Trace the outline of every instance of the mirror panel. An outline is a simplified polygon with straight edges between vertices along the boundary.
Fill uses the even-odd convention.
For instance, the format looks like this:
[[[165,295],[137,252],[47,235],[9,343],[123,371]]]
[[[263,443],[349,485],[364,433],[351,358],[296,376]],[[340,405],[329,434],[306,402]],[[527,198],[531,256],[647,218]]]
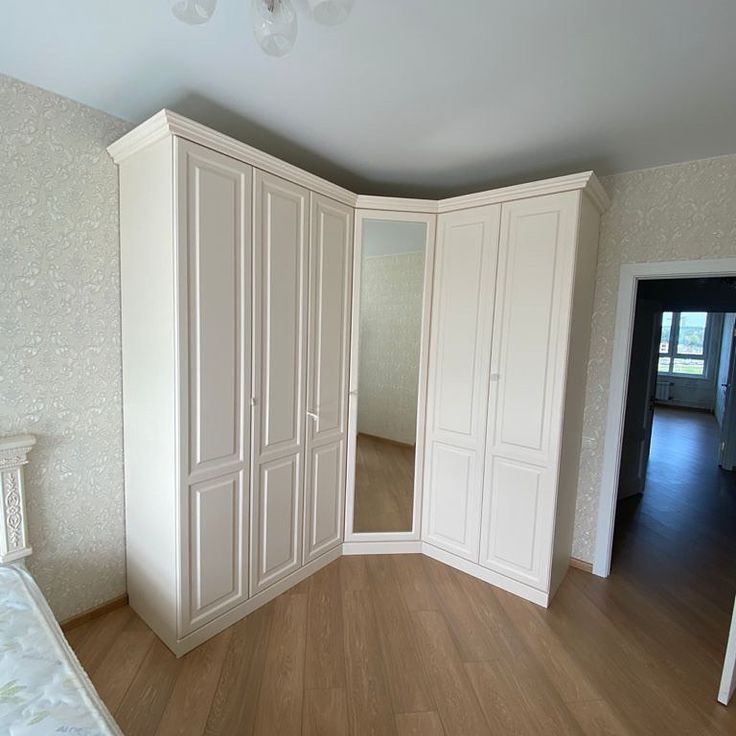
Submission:
[[[358,334],[358,364],[354,507],[353,533],[384,533],[411,532],[413,527],[420,364],[423,329],[425,274],[427,266],[427,226],[426,222],[380,219],[366,219],[362,222]]]

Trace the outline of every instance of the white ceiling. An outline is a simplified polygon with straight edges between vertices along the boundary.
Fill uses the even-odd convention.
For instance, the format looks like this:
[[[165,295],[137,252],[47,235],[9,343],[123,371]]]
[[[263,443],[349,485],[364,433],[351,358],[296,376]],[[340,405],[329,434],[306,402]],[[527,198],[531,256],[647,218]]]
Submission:
[[[249,26],[249,0],[220,0],[214,17],[207,26],[189,27],[172,18],[167,0],[4,0],[0,22],[0,71],[137,123],[163,107],[171,108],[362,193],[442,196],[591,168],[602,174],[736,152],[736,2],[732,0],[357,0],[350,21],[336,29],[317,26],[306,14],[306,0],[296,0],[300,25],[296,48],[284,59],[267,58],[256,45]]]

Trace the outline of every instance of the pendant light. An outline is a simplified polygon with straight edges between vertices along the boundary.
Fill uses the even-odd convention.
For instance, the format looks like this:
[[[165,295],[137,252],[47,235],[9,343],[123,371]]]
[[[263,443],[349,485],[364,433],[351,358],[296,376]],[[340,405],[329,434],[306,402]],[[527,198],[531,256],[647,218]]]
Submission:
[[[206,23],[212,16],[216,8],[217,0],[171,0],[171,9],[174,16],[181,21],[190,25],[197,25]]]
[[[289,53],[294,45],[297,33],[297,15],[290,0],[253,0],[252,4],[254,33],[257,41],[265,53],[272,56],[280,57]]]
[[[312,15],[317,22],[321,24],[330,26],[337,25],[345,21],[351,12],[355,0],[308,0]]]

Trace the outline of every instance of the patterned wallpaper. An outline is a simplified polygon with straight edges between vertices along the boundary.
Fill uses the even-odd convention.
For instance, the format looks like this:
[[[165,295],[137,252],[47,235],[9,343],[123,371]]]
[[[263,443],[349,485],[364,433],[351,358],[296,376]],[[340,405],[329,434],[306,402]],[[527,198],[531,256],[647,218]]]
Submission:
[[[365,258],[362,265],[359,384],[358,431],[414,445],[416,438],[416,419],[424,271],[424,252],[397,255],[379,256]]]
[[[32,555],[28,564],[58,618],[63,619],[122,594],[125,590],[121,418],[120,318],[117,171],[104,148],[128,130],[128,124],[58,96],[0,75],[0,353],[0,435],[30,432],[38,437],[26,470]]]
[[[728,257],[736,256],[736,155],[614,175],[602,180],[612,199],[611,207],[603,217],[602,224],[587,385],[584,434],[595,442],[592,448],[583,448],[577,506],[573,555],[588,562],[593,560],[600,485],[604,433],[606,418],[619,272],[622,264],[629,263]]]
[[[62,619],[123,593],[125,584],[121,437],[117,175],[104,147],[127,131],[128,124],[74,102],[0,75],[0,347],[0,435],[31,432],[39,437],[27,467],[30,531],[34,552],[29,564],[57,616]],[[599,494],[602,451],[619,270],[622,263],[736,256],[736,155],[616,175],[603,180],[613,204],[603,218],[585,412],[585,432],[595,446],[583,449],[575,529],[574,556],[592,561]]]

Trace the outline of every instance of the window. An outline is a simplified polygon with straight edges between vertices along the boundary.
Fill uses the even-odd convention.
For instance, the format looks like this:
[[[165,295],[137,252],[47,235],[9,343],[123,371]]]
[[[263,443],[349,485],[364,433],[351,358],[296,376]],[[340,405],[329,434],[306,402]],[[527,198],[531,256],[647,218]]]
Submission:
[[[662,374],[704,377],[706,373],[708,313],[704,312],[663,312],[660,342],[658,372]]]

